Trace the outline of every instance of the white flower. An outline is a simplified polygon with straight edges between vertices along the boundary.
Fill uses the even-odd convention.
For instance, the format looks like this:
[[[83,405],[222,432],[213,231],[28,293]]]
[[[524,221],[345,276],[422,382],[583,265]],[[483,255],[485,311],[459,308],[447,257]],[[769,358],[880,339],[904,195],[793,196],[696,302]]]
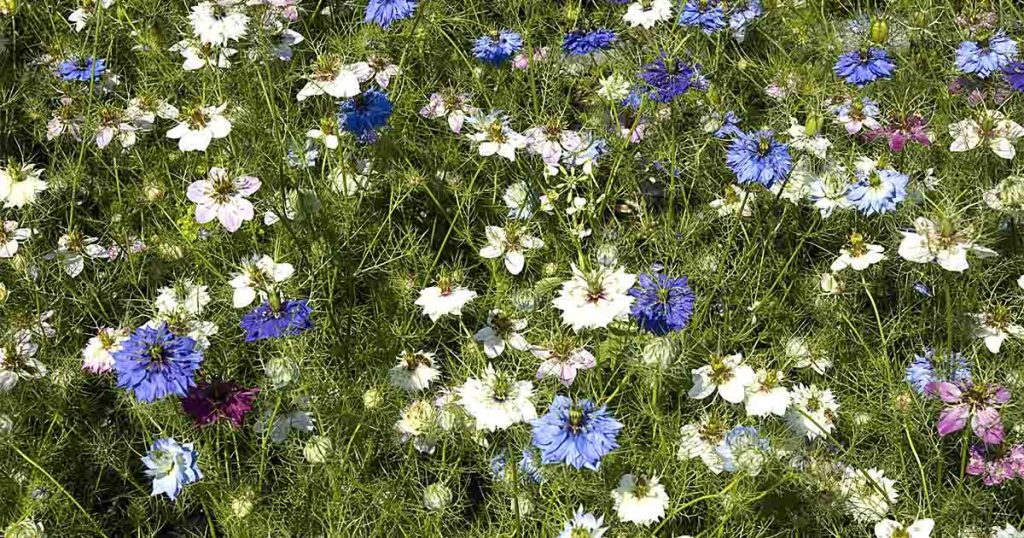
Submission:
[[[158,290],[158,295],[155,301],[155,305],[158,315],[169,317],[184,315],[194,317],[201,315],[204,309],[212,300],[210,296],[206,285],[198,285],[187,279],[171,287],[163,287]]]
[[[1021,276],[1017,281],[1018,286],[1023,289],[1024,289],[1024,275],[1021,275]]]
[[[998,308],[992,313],[981,313],[969,314],[974,321],[973,336],[984,340],[985,345],[989,352],[995,354],[999,352],[1004,341],[1011,336],[1020,339],[1024,339],[1024,327],[1011,322],[1008,318],[1008,312],[1003,308]]]
[[[538,367],[537,380],[552,376],[559,378],[563,385],[570,386],[575,379],[579,370],[591,369],[596,366],[596,359],[592,353],[584,348],[569,349],[558,351],[551,349],[535,346],[530,350],[534,356],[545,361]]]
[[[232,129],[232,123],[222,114],[226,108],[226,103],[218,106],[201,107],[166,133],[167,138],[178,139],[178,148],[182,151],[205,151],[213,139],[220,139],[229,135]]]
[[[889,519],[885,519],[875,524],[874,531],[876,538],[929,538],[934,527],[934,521],[931,519],[925,519],[917,520],[909,526],[905,527],[899,522]]]
[[[529,381],[516,381],[501,373],[496,373],[493,366],[489,365],[480,379],[470,378],[458,389],[459,403],[470,417],[475,420],[475,429],[482,431],[492,431],[503,430],[517,423],[530,421],[536,418],[536,411],[531,399],[534,385]]]
[[[746,388],[745,412],[750,416],[764,417],[773,414],[780,417],[785,415],[789,405],[790,397],[788,389],[781,385],[784,376],[780,371],[760,369],[755,373],[755,382]]]
[[[233,307],[238,308],[245,308],[255,300],[258,295],[265,296],[267,292],[271,291],[271,287],[288,279],[294,274],[294,267],[287,263],[278,263],[268,256],[264,255],[258,258],[254,257],[243,261],[240,272],[235,274],[233,278],[228,283],[233,289]]]
[[[584,512],[584,508],[581,504],[574,513],[571,521],[566,522],[561,533],[555,538],[602,538],[605,534],[608,528],[603,526],[603,517],[595,517],[592,513]]]
[[[382,89],[387,89],[390,84],[392,78],[401,72],[399,66],[389,63],[389,61],[380,57],[372,57],[367,61],[373,72],[373,78],[377,85]]]
[[[797,434],[804,435],[810,440],[824,436],[834,429],[834,419],[837,413],[838,405],[833,394],[830,389],[821,389],[812,383],[809,387],[799,383],[790,391],[790,409],[787,415],[787,421]]]
[[[46,257],[51,258],[57,258],[67,275],[73,278],[78,276],[84,268],[84,261],[86,257],[93,258],[104,258],[108,257],[108,251],[98,244],[98,239],[94,237],[84,236],[76,232],[70,232],[58,238],[58,248]]]
[[[638,478],[631,474],[626,474],[621,477],[617,488],[610,493],[619,519],[625,522],[630,522],[645,526],[656,522],[664,517],[669,498],[664,486],[660,484],[657,475],[649,478]]]
[[[480,255],[487,259],[494,259],[503,256],[505,268],[512,274],[517,276],[524,269],[525,259],[524,253],[528,250],[541,248],[545,245],[541,239],[512,229],[508,230],[495,226],[488,226],[484,229],[489,244],[480,250]]]
[[[480,156],[491,156],[496,154],[511,161],[515,161],[516,151],[526,146],[528,141],[526,137],[512,129],[508,124],[506,119],[496,113],[485,115],[480,115],[472,117],[467,120],[477,131],[467,136],[470,140],[478,144],[478,152]]]
[[[1011,524],[1007,523],[1004,528],[994,527],[991,528],[992,534],[990,538],[1024,538],[1024,530],[1019,531]]]
[[[214,68],[225,69],[231,67],[230,58],[238,52],[235,48],[223,47],[202,46],[191,40],[185,39],[171,46],[168,50],[179,53],[184,59],[182,66],[185,71],[194,71],[207,66]]]
[[[192,8],[189,18],[194,34],[202,43],[210,45],[226,46],[230,40],[238,40],[245,36],[249,17],[234,6],[232,0],[203,1]]]
[[[71,13],[68,17],[68,21],[74,24],[76,32],[81,32],[87,25],[88,21],[96,11],[97,7],[101,7],[105,9],[110,8],[113,4],[115,0],[98,0],[100,1],[85,0],[82,6]]]
[[[793,361],[794,368],[809,368],[817,374],[822,375],[832,366],[832,360],[823,354],[812,351],[805,338],[798,336],[793,336],[786,342],[784,351],[787,358]]]
[[[845,284],[840,280],[837,277],[834,273],[821,273],[819,279],[819,286],[822,292],[829,295],[835,295],[842,294],[845,290]]]
[[[681,460],[686,460],[694,458],[699,458],[713,474],[720,474],[723,469],[723,460],[715,448],[724,441],[725,432],[724,428],[712,422],[709,417],[704,416],[699,423],[692,423],[682,426],[680,431],[681,435],[676,457]]]
[[[850,185],[846,168],[837,164],[828,167],[808,180],[808,196],[823,218],[829,218],[836,209],[845,209],[851,207],[852,203],[848,200],[847,195]]]
[[[562,283],[560,294],[553,301],[554,306],[562,311],[562,320],[577,332],[585,328],[605,328],[614,320],[626,318],[634,299],[626,293],[635,284],[636,276],[616,267],[599,266],[587,272],[582,271],[572,263],[572,278]]]
[[[919,216],[915,221],[916,232],[901,232],[904,236],[898,250],[900,256],[909,261],[917,263],[937,262],[942,268],[950,271],[961,272],[969,267],[966,255],[971,250],[981,257],[993,257],[999,255],[995,251],[975,244],[967,238],[970,234],[969,230],[956,231],[950,230],[943,230],[931,220]]]
[[[39,348],[38,344],[32,342],[28,334],[22,333],[16,336],[13,342],[0,347],[0,393],[10,391],[21,380],[31,380],[43,378],[48,372],[46,367],[34,357]]]
[[[358,62],[350,64],[341,64],[337,61],[325,60],[316,69],[305,86],[297,93],[297,100],[301,102],[309,97],[326,94],[335,98],[349,98],[361,94],[361,84],[369,80],[373,75],[373,70],[367,62]]]
[[[5,168],[0,168],[0,200],[4,201],[4,208],[14,207],[18,208],[35,201],[37,193],[47,190],[47,183],[40,178],[44,170],[38,169],[32,164],[26,164],[19,167],[12,166]]]
[[[483,344],[485,353],[490,359],[501,355],[505,349],[506,343],[516,350],[525,351],[531,347],[521,333],[527,326],[527,320],[515,319],[511,318],[499,309],[489,311],[487,324],[475,333],[474,339]]]
[[[112,370],[114,362],[113,353],[120,350],[121,346],[128,338],[128,331],[110,328],[100,328],[96,336],[91,337],[82,351],[83,361],[83,369],[93,373],[104,373]]]
[[[625,77],[617,73],[614,73],[600,80],[600,86],[596,93],[600,97],[608,101],[619,101],[626,98],[629,94],[631,87],[630,81]]]
[[[980,123],[973,119],[967,119],[948,125],[950,136],[954,139],[949,148],[953,152],[963,152],[976,148],[984,139],[988,144],[995,155],[1005,159],[1013,159],[1016,153],[1013,142],[1024,135],[1024,127],[1013,121],[1006,118],[1000,111],[986,110]]]
[[[29,239],[34,232],[31,228],[18,228],[18,221],[4,221],[1,229],[0,227],[0,258],[11,258],[17,254],[19,247],[19,241],[25,241]]]
[[[693,399],[702,399],[708,397],[716,391],[727,402],[737,404],[744,400],[746,388],[755,382],[756,377],[753,368],[743,363],[743,353],[723,357],[712,354],[709,364],[702,366],[691,371],[693,385],[687,395]]]
[[[337,149],[339,145],[339,139],[337,135],[337,129],[336,120],[332,118],[322,121],[320,127],[306,131],[306,136],[311,139],[320,141],[329,149]]]
[[[314,417],[307,410],[309,403],[308,398],[295,398],[291,406],[275,413],[275,409],[266,409],[262,421],[256,423],[255,428],[256,433],[261,434],[269,427],[270,431],[269,436],[271,441],[275,443],[282,443],[287,439],[291,430],[307,433],[315,431]]]
[[[151,129],[155,124],[157,117],[165,119],[174,119],[178,117],[180,112],[177,108],[163,100],[141,97],[135,97],[130,100],[124,112],[124,119],[132,123],[138,130],[147,131]]]
[[[476,292],[467,288],[454,286],[443,278],[438,285],[422,289],[414,304],[423,308],[423,314],[429,316],[434,323],[443,316],[450,314],[460,316],[465,305],[477,296]]]
[[[790,117],[791,126],[787,131],[791,138],[789,145],[795,149],[809,153],[820,159],[826,159],[831,142],[821,134],[808,135],[806,127],[799,123],[797,119]]]
[[[840,249],[840,256],[831,264],[830,269],[833,272],[839,272],[848,267],[860,272],[871,265],[885,259],[884,252],[884,247],[877,245],[864,243],[862,235],[855,233],[851,235],[851,249]]]
[[[430,97],[427,105],[420,109],[419,114],[424,117],[433,119],[446,117],[450,129],[456,134],[460,134],[463,126],[467,118],[476,116],[480,114],[480,110],[470,105],[468,96],[459,94],[446,94],[434,93]]]
[[[414,353],[404,352],[397,357],[397,364],[390,370],[389,375],[392,384],[409,392],[420,391],[429,388],[430,384],[440,376],[440,371],[434,367],[436,354],[420,350]]]
[[[716,210],[717,214],[722,217],[733,216],[751,217],[753,214],[753,205],[756,198],[755,193],[746,191],[742,188],[736,185],[729,185],[726,189],[723,197],[713,200],[709,205]]]
[[[672,16],[672,4],[671,0],[659,0],[647,1],[641,0],[630,4],[623,18],[632,27],[652,28],[656,23],[670,19]]]
[[[862,523],[875,523],[881,520],[888,512],[899,496],[894,487],[895,481],[885,477],[883,472],[874,468],[869,469],[865,472],[861,472],[849,467],[840,482],[840,489],[846,497],[846,507],[855,520]]]
[[[436,446],[437,418],[437,409],[434,403],[424,400],[416,400],[404,408],[395,427],[401,436],[401,442],[405,443],[411,441],[416,449],[421,453],[432,454]]]

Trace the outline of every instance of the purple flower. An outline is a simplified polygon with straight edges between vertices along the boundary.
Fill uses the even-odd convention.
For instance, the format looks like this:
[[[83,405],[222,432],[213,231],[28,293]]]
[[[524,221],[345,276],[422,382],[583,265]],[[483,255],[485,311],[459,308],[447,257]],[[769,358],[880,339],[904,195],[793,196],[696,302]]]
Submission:
[[[1000,485],[1004,481],[1018,477],[1024,472],[1024,445],[1019,444],[1008,447],[1004,445],[988,445],[979,443],[971,446],[969,459],[966,468],[966,474],[973,476],[982,476],[984,484],[990,486]]]
[[[916,142],[928,147],[931,143],[931,138],[927,130],[927,123],[921,116],[911,115],[894,125],[869,131],[863,136],[870,141],[880,137],[887,140],[891,151],[898,152],[903,150],[907,142]]]
[[[833,68],[834,73],[849,83],[862,87],[875,80],[891,78],[895,70],[896,66],[885,50],[877,47],[872,47],[866,50],[848,52],[840,56]]]
[[[57,68],[57,73],[64,81],[73,81],[88,82],[97,80],[105,73],[105,59],[97,59],[91,58],[73,58],[63,61]]]
[[[604,406],[599,408],[590,400],[581,400],[576,403],[564,396],[556,395],[547,413],[533,421],[532,444],[540,450],[542,464],[565,463],[577,469],[584,468],[597,471],[602,457],[619,446],[616,442],[617,433],[624,427],[610,415]]]
[[[943,381],[957,383],[971,381],[971,370],[965,358],[959,353],[954,352],[947,355],[936,355],[934,350],[926,347],[924,355],[916,355],[910,366],[906,369],[906,379],[919,394],[926,394],[927,387],[932,383]]]
[[[724,10],[719,0],[689,0],[683,5],[677,25],[684,26],[697,27],[701,28],[703,32],[709,35],[725,27],[727,23],[726,20]]]
[[[775,140],[771,130],[762,130],[749,133],[741,133],[734,138],[727,152],[726,164],[735,173],[738,183],[743,184],[755,182],[769,188],[777,181],[787,176],[792,168],[792,160],[786,145]]]
[[[974,74],[983,79],[1005,67],[1017,57],[1017,43],[1001,32],[997,32],[989,38],[978,41],[963,41],[957,49],[956,58],[956,66],[963,73]]]
[[[562,47],[566,54],[574,56],[582,56],[610,49],[616,40],[616,35],[613,31],[603,28],[590,32],[575,31],[567,34],[564,38]]]
[[[1002,70],[1007,83],[1017,91],[1024,91],[1024,62],[1017,61],[1013,61],[1004,66]]]
[[[241,326],[246,332],[246,341],[251,342],[269,338],[296,335],[314,327],[310,317],[312,310],[307,304],[307,299],[299,300],[285,300],[275,307],[268,302],[263,303],[242,317]]]
[[[708,82],[700,75],[700,65],[692,65],[677,59],[667,59],[663,51],[662,56],[653,62],[644,66],[640,77],[650,86],[650,98],[657,102],[666,103],[694,88],[702,91]]]
[[[197,386],[192,387],[188,394],[182,401],[183,410],[193,417],[195,424],[200,426],[212,424],[223,418],[229,421],[236,426],[241,426],[246,413],[252,409],[253,402],[260,389],[258,388],[246,389],[233,382],[218,382],[212,383],[200,382]]]
[[[261,186],[260,180],[253,176],[241,176],[231,179],[224,168],[210,167],[208,174],[208,179],[196,181],[189,185],[187,192],[188,199],[197,204],[195,211],[196,221],[202,225],[216,218],[226,230],[233,233],[239,229],[242,223],[254,219],[254,206],[245,198],[256,192]]]
[[[658,336],[681,330],[688,325],[692,316],[696,297],[688,285],[688,277],[673,278],[661,273],[651,274],[641,273],[638,285],[627,292],[635,299],[630,312],[638,321],[641,328]]]
[[[940,436],[945,436],[962,430],[970,419],[972,431],[984,442],[990,444],[1000,444],[1004,437],[1004,429],[998,407],[1006,403],[1010,400],[1010,392],[999,384],[974,384],[968,380],[957,384],[943,381],[928,384],[925,389],[928,394],[937,396],[948,406],[940,412],[937,429]]]

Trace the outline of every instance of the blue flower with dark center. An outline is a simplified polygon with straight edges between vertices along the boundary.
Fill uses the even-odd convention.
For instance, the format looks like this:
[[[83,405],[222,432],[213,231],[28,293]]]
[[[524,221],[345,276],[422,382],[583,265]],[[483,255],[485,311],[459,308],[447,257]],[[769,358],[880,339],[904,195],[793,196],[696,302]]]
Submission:
[[[787,176],[792,168],[792,160],[786,145],[775,140],[771,130],[761,130],[750,133],[741,133],[736,136],[728,149],[726,161],[727,165],[735,174],[739,183],[744,184],[755,182],[769,188],[777,181]]]
[[[718,0],[688,0],[683,6],[677,23],[681,26],[699,27],[707,34],[711,34],[725,27],[727,23],[724,10],[721,4]]]
[[[963,41],[957,49],[956,58],[956,65],[959,70],[965,73],[974,74],[983,79],[1009,65],[1017,56],[1017,42],[999,32],[989,38],[978,41]]]
[[[392,112],[392,104],[384,93],[375,89],[369,89],[361,94],[344,101],[340,104],[338,116],[339,125],[346,131],[356,135],[361,141],[372,142],[376,140],[376,133],[377,129],[385,126]]]
[[[314,327],[310,317],[312,310],[307,303],[307,299],[299,300],[285,300],[276,309],[266,301],[242,317],[241,326],[246,332],[246,341],[251,342],[264,339],[295,335]]]
[[[1018,61],[1013,61],[1004,66],[1002,70],[1007,83],[1017,91],[1024,91],[1024,62]]]
[[[598,408],[591,400],[582,400],[574,404],[568,397],[556,395],[547,413],[531,422],[533,427],[532,444],[541,451],[541,463],[546,464],[565,463],[577,469],[584,468],[592,470],[598,469],[601,458],[619,446],[616,442],[617,433],[624,427],[610,415],[604,406]]]
[[[102,76],[105,71],[105,59],[90,58],[73,58],[66,60],[57,66],[57,73],[64,81],[76,81],[87,82],[98,80]]]
[[[907,194],[906,187],[909,181],[909,177],[892,169],[883,169],[865,173],[859,171],[860,180],[851,187],[847,195],[847,200],[865,215],[878,214],[895,210],[897,204],[905,199]]]
[[[573,31],[567,34],[564,38],[562,48],[568,55],[579,56],[587,55],[609,49],[613,45],[616,40],[616,35],[613,31],[601,28],[592,32]]]
[[[373,22],[384,28],[388,28],[392,23],[411,17],[416,7],[416,0],[370,0],[367,6],[365,14],[364,22],[368,23]]]
[[[638,286],[629,290],[629,295],[635,299],[631,307],[631,313],[638,321],[641,328],[656,335],[661,336],[673,331],[683,330],[691,320],[696,297],[688,285],[688,277],[671,278],[661,273],[652,274],[641,273]]]
[[[492,65],[499,66],[505,62],[522,49],[523,45],[523,38],[519,33],[508,30],[504,30],[483,36],[477,39],[474,44],[473,51],[475,57]]]
[[[869,83],[879,79],[890,79],[895,71],[896,65],[885,50],[877,47],[872,47],[865,51],[852,51],[841,55],[833,68],[835,74],[849,83],[862,87]]]
[[[144,473],[152,479],[152,495],[166,494],[173,502],[184,486],[198,481],[203,475],[197,464],[198,453],[194,449],[193,443],[180,444],[173,438],[162,438],[155,441],[142,461],[146,468]]]
[[[971,370],[968,362],[960,353],[954,352],[946,356],[937,356],[932,348],[925,348],[925,355],[915,355],[914,361],[906,368],[906,379],[919,394],[925,394],[927,385],[936,382],[945,382],[958,383],[971,381]]]
[[[183,397],[187,395],[189,389],[195,385],[194,375],[203,360],[203,355],[196,347],[196,341],[186,336],[178,336],[171,332],[166,322],[154,327],[145,325],[137,329],[113,356],[118,387],[132,390],[139,401],[150,402],[172,395]]]
[[[676,97],[685,93],[692,88],[702,90],[706,87],[707,82],[700,73],[700,65],[692,65],[677,59],[666,60],[664,53],[657,60],[644,66],[640,76],[649,85],[651,99],[657,102],[666,103],[671,101]]]

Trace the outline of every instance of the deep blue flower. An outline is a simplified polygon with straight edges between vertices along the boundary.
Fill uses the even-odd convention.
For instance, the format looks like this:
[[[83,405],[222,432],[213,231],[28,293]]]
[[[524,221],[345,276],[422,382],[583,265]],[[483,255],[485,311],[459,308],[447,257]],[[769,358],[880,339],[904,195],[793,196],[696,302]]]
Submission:
[[[1018,61],[1013,61],[1003,67],[1003,73],[1007,83],[1017,91],[1024,91],[1024,62]]]
[[[184,486],[197,481],[203,477],[202,473],[197,464],[198,453],[194,449],[193,443],[180,444],[173,438],[162,438],[155,441],[142,461],[146,468],[144,473],[152,479],[152,495],[166,494],[173,502]]]
[[[956,65],[959,70],[965,73],[974,74],[983,79],[1005,67],[1017,58],[1017,43],[1000,32],[995,34],[986,40],[976,41],[963,41],[957,49],[956,58]]]
[[[926,347],[924,356],[917,354],[906,370],[906,379],[919,394],[925,394],[925,388],[932,382],[947,382],[958,383],[971,381],[971,371],[967,360],[959,353],[954,352],[947,356],[936,357],[934,350]]]
[[[140,401],[149,402],[165,398],[169,395],[186,396],[190,388],[195,386],[194,375],[203,359],[202,353],[196,349],[196,341],[186,336],[178,336],[172,333],[165,322],[155,327],[145,325],[137,329],[113,356],[118,387],[133,390],[135,395]]]
[[[392,111],[392,104],[384,93],[375,89],[369,89],[361,94],[344,101],[340,104],[338,116],[339,125],[346,131],[355,135],[361,140],[371,142],[375,140],[375,134],[377,129],[386,125]]]
[[[683,6],[677,23],[681,26],[699,27],[707,34],[711,34],[725,27],[727,23],[724,10],[721,4],[718,0],[688,0]]]
[[[523,38],[519,33],[508,30],[502,30],[502,31],[483,36],[477,39],[474,44],[473,51],[475,57],[495,66],[500,66],[523,48]]]
[[[241,326],[246,332],[246,341],[250,342],[269,338],[296,335],[313,327],[310,317],[312,310],[307,303],[307,299],[299,300],[286,300],[282,302],[279,308],[275,309],[266,301],[242,317]]]
[[[589,32],[575,31],[567,34],[564,38],[562,47],[566,54],[577,56],[587,55],[597,52],[606,50],[610,48],[616,40],[616,35],[613,31],[604,28]]]
[[[745,38],[747,26],[763,14],[763,9],[760,0],[750,0],[744,8],[733,12],[729,18],[729,25],[734,38],[738,41],[742,42]]]
[[[688,285],[688,277],[672,278],[660,273],[652,274],[641,273],[638,286],[629,290],[629,295],[635,299],[631,307],[631,313],[638,321],[641,328],[656,335],[661,336],[673,331],[683,330],[691,320],[696,297]]]
[[[733,473],[740,471],[744,471],[751,475],[758,475],[766,459],[769,446],[768,440],[761,437],[756,428],[748,426],[736,426],[727,433],[723,441],[716,447],[716,451],[722,459],[723,469],[728,472]]]
[[[383,28],[387,28],[392,24],[397,21],[406,19],[411,17],[416,7],[416,0],[370,0],[367,6],[364,21],[365,23],[374,22]]]
[[[105,59],[90,58],[73,58],[63,61],[57,68],[57,73],[64,81],[75,81],[88,82],[97,80],[102,76],[105,71]]]
[[[759,183],[769,188],[777,181],[787,176],[792,168],[792,160],[786,145],[775,140],[771,130],[761,130],[749,133],[739,133],[734,139],[727,152],[726,163],[736,176],[739,184],[747,184],[753,182]]]
[[[905,199],[907,194],[906,187],[909,181],[909,176],[892,169],[882,169],[866,173],[858,172],[859,181],[850,188],[847,195],[847,200],[865,215],[877,214],[895,210],[897,204]]]
[[[533,445],[540,450],[542,463],[547,464],[565,463],[577,469],[584,468],[596,470],[602,457],[617,447],[616,436],[623,426],[610,415],[604,406],[598,408],[591,400],[581,400],[575,404],[568,397],[556,395],[546,414],[532,421],[533,430],[532,439]]]
[[[699,72],[700,65],[692,65],[677,59],[671,59],[666,62],[666,57],[663,53],[657,60],[644,66],[640,76],[649,86],[651,90],[650,95],[651,99],[657,102],[666,103],[671,101],[677,96],[686,93],[689,89],[694,88],[701,90],[706,87],[706,81]]]
[[[872,47],[865,51],[852,51],[841,55],[833,68],[834,73],[849,83],[862,87],[869,83],[879,79],[890,79],[895,71],[896,66],[885,50],[877,47]]]

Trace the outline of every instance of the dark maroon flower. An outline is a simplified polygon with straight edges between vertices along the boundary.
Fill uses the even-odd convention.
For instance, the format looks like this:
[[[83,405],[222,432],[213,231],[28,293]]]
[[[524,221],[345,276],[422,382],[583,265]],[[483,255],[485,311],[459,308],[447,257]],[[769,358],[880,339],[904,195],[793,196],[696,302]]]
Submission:
[[[240,426],[246,413],[252,409],[253,401],[260,389],[255,387],[248,390],[233,382],[199,382],[197,386],[193,387],[182,401],[182,407],[194,420],[197,425],[209,425],[223,418],[230,421],[236,426]]]
[[[971,427],[975,434],[986,444],[998,444],[1002,442],[1005,435],[1000,413],[997,407],[1009,402],[1010,392],[999,384],[973,384],[967,380],[956,384],[945,381],[929,383],[924,390],[927,393],[938,397],[948,406],[940,412],[937,429],[940,436],[945,436],[962,430],[970,419]]]
[[[973,476],[983,476],[983,484],[991,486],[998,485],[1007,480],[1019,477],[1024,469],[1024,445],[1017,444],[1012,446],[998,445],[987,445],[980,443],[972,446],[970,450],[970,456],[966,470],[967,474]]]
[[[898,152],[903,150],[907,142],[916,142],[925,146],[930,145],[932,141],[927,129],[927,123],[922,117],[915,115],[909,115],[901,121],[895,122],[891,125],[872,130],[865,133],[865,138],[870,141],[879,138],[887,139],[891,151]]]

